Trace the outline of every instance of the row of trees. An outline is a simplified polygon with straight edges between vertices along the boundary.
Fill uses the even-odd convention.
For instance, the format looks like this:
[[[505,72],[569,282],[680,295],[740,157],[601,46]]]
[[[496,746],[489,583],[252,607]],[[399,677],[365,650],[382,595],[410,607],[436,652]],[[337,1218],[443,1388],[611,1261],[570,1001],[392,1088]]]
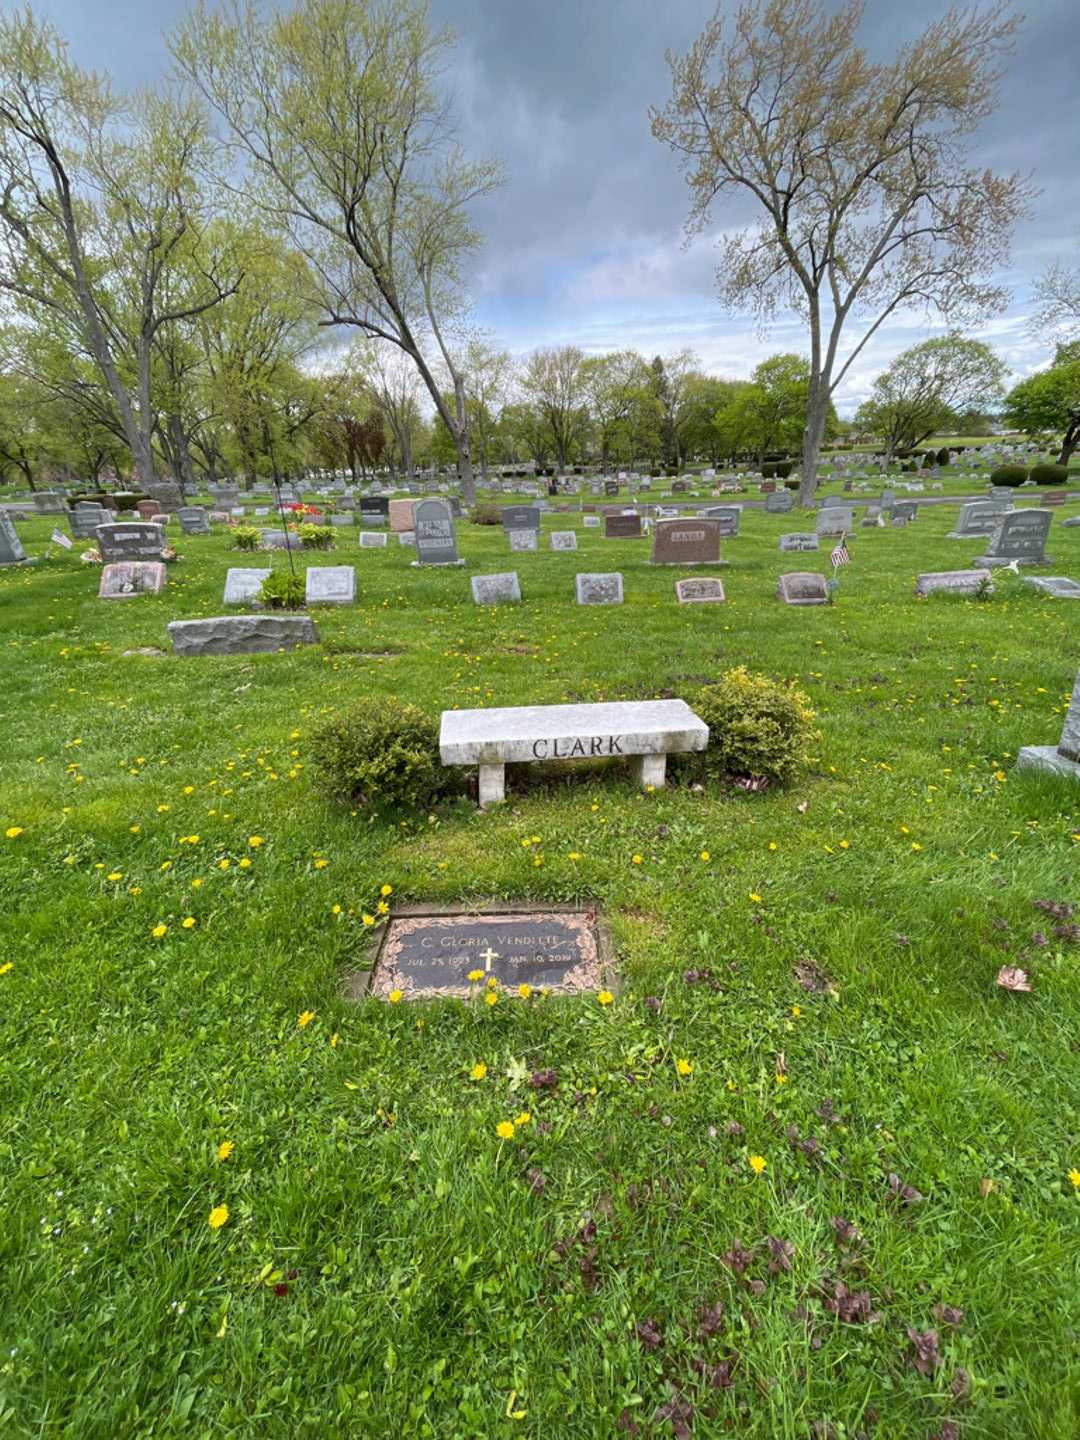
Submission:
[[[1000,66],[1017,25],[1003,8],[947,13],[889,63],[872,63],[857,45],[858,0],[831,12],[816,0],[749,0],[726,33],[718,14],[686,56],[672,59],[672,100],[653,114],[653,131],[684,163],[692,197],[690,230],[706,225],[717,198],[736,191],[757,206],[760,225],[730,233],[718,276],[725,301],[765,317],[782,304],[807,318],[808,356],[773,355],[745,382],[708,377],[689,353],[648,360],[632,351],[592,357],[571,346],[539,351],[521,366],[469,328],[463,274],[480,238],[470,218],[473,202],[500,184],[498,165],[462,154],[439,80],[451,37],[431,27],[425,0],[303,0],[276,12],[229,0],[212,12],[201,5],[171,37],[176,76],[152,95],[116,96],[106,78],[75,65],[55,29],[28,9],[0,16],[0,291],[7,301],[0,338],[0,462],[29,479],[49,459],[95,472],[112,464],[151,484],[159,474],[284,471],[306,463],[358,466],[431,457],[456,463],[466,498],[474,493],[473,463],[530,458],[563,467],[580,458],[670,465],[801,449],[803,498],[813,494],[821,445],[837,427],[831,399],[865,345],[890,317],[912,304],[971,319],[1001,308],[1005,293],[979,278],[1002,264],[1011,227],[1031,193],[1021,178],[973,172],[964,159],[965,138],[993,106]],[[910,447],[945,422],[1000,399],[1002,368],[985,346],[952,334],[905,353],[878,380],[859,420],[891,449]],[[1058,267],[1044,281],[1046,307],[1068,305],[1071,273]],[[1052,388],[1070,390],[1068,350],[1054,363]],[[336,351],[326,337],[344,330],[352,343]],[[1026,403],[1022,424],[1050,411]]]

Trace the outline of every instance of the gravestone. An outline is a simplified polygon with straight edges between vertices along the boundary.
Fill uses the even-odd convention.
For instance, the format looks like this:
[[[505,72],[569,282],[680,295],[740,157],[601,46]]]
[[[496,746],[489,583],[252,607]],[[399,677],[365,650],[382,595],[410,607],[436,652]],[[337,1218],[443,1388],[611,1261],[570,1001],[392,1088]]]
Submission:
[[[619,482],[615,480],[606,480],[604,483],[604,494],[610,496],[617,496],[619,492]]]
[[[127,598],[141,594],[161,592],[166,583],[166,567],[163,562],[141,561],[110,562],[103,567],[98,594],[99,598]]]
[[[307,569],[305,584],[305,604],[318,604],[350,605],[355,602],[355,570],[351,565],[337,566],[312,566]]]
[[[13,523],[5,511],[0,511],[0,565],[8,565],[21,563],[26,560],[26,554]]]
[[[1048,771],[1080,781],[1080,674],[1078,674],[1074,686],[1058,746],[1025,746],[1019,750],[1016,769],[1035,769]]]
[[[576,602],[580,605],[606,605],[623,603],[623,578],[620,572],[610,573],[579,573],[575,578]]]
[[[651,563],[687,565],[722,563],[720,559],[721,522],[715,519],[675,518],[655,522]]]
[[[614,514],[605,516],[605,538],[642,538],[642,520],[639,514]]]
[[[414,531],[414,522],[413,515],[415,503],[413,500],[395,499],[389,501],[387,513],[391,530],[398,533]],[[362,510],[362,521],[364,520]]]
[[[732,538],[738,536],[742,509],[738,506],[714,506],[705,508],[701,513],[702,518],[716,521],[719,526],[719,534],[721,538]]]
[[[872,504],[867,506],[860,523],[861,528],[881,528],[884,524],[880,506]]]
[[[137,502],[136,509],[141,519],[148,521],[163,513],[160,504],[155,499],[148,499]]]
[[[766,496],[765,505],[765,513],[786,513],[794,508],[795,496],[793,492],[785,488],[773,491]]]
[[[399,542],[399,546],[415,547],[415,532],[411,530],[406,531],[401,531],[397,532],[397,537]]]
[[[883,492],[881,498],[881,504],[883,511],[891,512],[892,508],[896,502],[896,497],[895,490],[891,488],[886,488]]]
[[[516,998],[520,985],[557,993],[599,989],[604,983],[601,952],[592,912],[557,906],[533,911],[471,914],[442,913],[396,916],[388,922],[370,982],[370,993],[383,999],[399,993],[407,1000],[437,997],[477,995],[479,987],[467,977],[477,971],[498,983],[507,997]]]
[[[235,567],[227,570],[223,604],[230,605],[250,604],[258,601],[262,582],[272,574],[270,569]]]
[[[36,512],[41,515],[62,514],[67,510],[66,498],[62,492],[38,491],[32,497]]]
[[[265,550],[282,550],[299,547],[299,538],[282,529],[265,529],[260,532],[260,547]]]
[[[818,512],[816,522],[816,533],[820,536],[837,535],[847,533],[853,529],[853,511],[851,507],[832,505],[827,505]]]
[[[1068,497],[1067,492],[1063,490],[1055,491],[1045,492],[1040,496],[1039,503],[1042,508],[1057,507],[1064,505]]]
[[[360,522],[363,526],[384,527],[388,524],[389,507],[390,501],[385,497],[369,497],[361,498],[359,509]]]
[[[182,532],[189,535],[204,534],[212,533],[207,512],[199,507],[180,507],[176,512]]]
[[[777,595],[787,604],[795,606],[817,605],[830,603],[826,580],[823,575],[806,572],[792,572],[779,577]]]
[[[475,603],[479,605],[496,605],[520,602],[521,592],[517,572],[502,572],[493,574],[473,576],[471,582],[472,596]]]
[[[228,616],[170,622],[167,628],[176,656],[189,656],[269,653],[319,643],[318,630],[309,616],[262,615]]]
[[[538,506],[515,505],[503,507],[501,511],[501,520],[504,530],[511,532],[517,530],[530,531],[534,532],[539,531],[541,523],[541,512]]]
[[[145,486],[146,493],[159,504],[163,511],[173,513],[185,504],[179,487],[175,482],[164,480],[159,480]]]
[[[359,542],[360,548],[386,548],[388,543],[388,533],[382,532],[360,531],[359,536]]]
[[[780,552],[797,551],[818,551],[820,544],[818,533],[802,532],[794,532],[781,535],[779,543]]]
[[[1025,576],[1024,580],[1025,584],[1039,590],[1052,598],[1059,599],[1080,599],[1080,583],[1069,578],[1059,576],[1045,577]]]
[[[601,523],[599,515],[594,514],[583,514],[583,526],[586,528],[599,528]]]
[[[902,519],[906,522],[912,522],[917,518],[918,510],[918,502],[912,501],[897,501],[892,508],[892,513],[894,524],[898,519]]]
[[[534,551],[538,550],[538,531],[533,529],[519,529],[515,528],[506,530],[510,551],[515,552]]]
[[[1052,518],[1050,511],[1038,509],[1026,509],[1009,512],[1000,518],[984,554],[972,562],[978,568],[993,568],[1014,563],[1021,565],[1043,565],[1051,563],[1045,553],[1045,546]]]
[[[925,596],[935,593],[945,592],[975,595],[988,586],[989,578],[985,570],[966,570],[920,574],[916,579],[915,592],[917,596]]]
[[[329,516],[330,523],[334,526],[339,527],[351,527],[353,523],[353,518],[350,514],[334,513]]]
[[[1000,502],[984,501],[971,501],[963,503],[955,529],[946,537],[961,539],[992,535],[1003,515],[1008,512],[1004,510]]]
[[[112,523],[112,513],[95,502],[79,502],[70,513],[68,518],[73,538],[81,540],[95,540],[98,526]]]
[[[576,531],[551,531],[549,538],[550,549],[557,552],[576,551],[577,547]]]
[[[679,604],[696,603],[716,603],[725,601],[723,586],[719,579],[708,577],[699,577],[679,580],[674,583]]]
[[[106,563],[127,560],[161,560],[163,548],[166,542],[163,530],[159,525],[141,522],[121,522],[99,525],[95,533],[102,559]]]
[[[414,506],[416,565],[432,565],[453,566],[465,563],[458,556],[453,518],[449,503],[440,497],[417,501]]]

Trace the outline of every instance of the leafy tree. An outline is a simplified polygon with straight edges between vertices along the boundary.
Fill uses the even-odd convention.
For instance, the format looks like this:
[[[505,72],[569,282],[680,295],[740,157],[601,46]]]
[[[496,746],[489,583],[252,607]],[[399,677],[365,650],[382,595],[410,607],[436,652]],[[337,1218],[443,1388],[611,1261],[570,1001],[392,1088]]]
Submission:
[[[856,423],[882,437],[889,459],[898,450],[911,449],[934,433],[938,433],[957,423],[958,412],[991,405],[1002,396],[1006,367],[986,343],[952,334],[927,340],[900,353],[874,381],[870,397],[858,408]]]
[[[584,353],[574,345],[535,351],[529,358],[519,380],[520,387],[528,402],[534,407],[541,427],[546,430],[560,469],[565,469],[586,435],[588,426],[587,391]]]
[[[739,7],[727,38],[719,9],[685,57],[669,57],[674,92],[665,109],[652,112],[652,133],[680,156],[692,195],[689,231],[706,226],[714,199],[732,192],[746,196],[759,210],[760,223],[728,236],[718,277],[723,301],[734,309],[749,305],[766,320],[780,303],[796,307],[808,323],[810,364],[803,438],[802,501],[813,496],[831,397],[872,335],[903,306],[932,306],[959,321],[1003,308],[1006,293],[981,278],[1001,265],[1013,224],[1027,203],[1028,187],[1020,178],[975,171],[965,160],[966,137],[993,108],[1001,60],[1019,24],[998,4],[985,11],[950,9],[888,63],[873,63],[854,42],[863,7],[859,0],[847,0],[834,12],[820,0],[750,0]],[[857,315],[865,318],[861,334],[841,359],[841,342]]]
[[[1062,442],[1057,463],[1065,465],[1080,444],[1080,359],[1067,359],[1025,379],[1010,390],[1004,402],[1003,415],[1005,421],[1024,433],[1035,434],[1049,432],[1062,434]]]

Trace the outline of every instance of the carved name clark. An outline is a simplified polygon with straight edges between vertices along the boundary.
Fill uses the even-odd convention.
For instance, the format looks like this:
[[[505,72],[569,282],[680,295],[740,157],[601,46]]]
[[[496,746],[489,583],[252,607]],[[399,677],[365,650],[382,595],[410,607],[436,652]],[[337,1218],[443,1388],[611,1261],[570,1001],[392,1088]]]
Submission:
[[[570,740],[557,738],[553,740],[539,739],[532,744],[532,753],[536,759],[559,759],[613,755],[621,755],[625,753],[621,747],[621,736],[593,736],[587,741],[581,738]]]

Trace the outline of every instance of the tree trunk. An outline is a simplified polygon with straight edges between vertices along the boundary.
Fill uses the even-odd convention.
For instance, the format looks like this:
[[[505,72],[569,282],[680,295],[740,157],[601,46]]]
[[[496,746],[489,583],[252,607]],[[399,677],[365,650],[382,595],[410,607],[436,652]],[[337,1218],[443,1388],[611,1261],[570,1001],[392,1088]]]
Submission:
[[[802,475],[798,498],[799,507],[807,507],[815,494],[818,483],[818,468],[828,408],[828,388],[820,376],[816,381],[812,379],[807,399],[807,410],[802,449]]]
[[[187,435],[179,415],[173,413],[168,417],[167,430],[173,455],[174,473],[180,489],[181,497],[186,499],[187,494],[195,492],[196,484]]]
[[[475,482],[473,470],[470,439],[465,400],[464,380],[461,376],[455,375],[454,380],[456,423],[452,431],[457,451],[458,472],[462,490],[462,504],[472,506],[475,502]]]
[[[1061,450],[1057,463],[1065,466],[1080,443],[1080,409],[1070,415],[1069,423],[1066,429]]]

